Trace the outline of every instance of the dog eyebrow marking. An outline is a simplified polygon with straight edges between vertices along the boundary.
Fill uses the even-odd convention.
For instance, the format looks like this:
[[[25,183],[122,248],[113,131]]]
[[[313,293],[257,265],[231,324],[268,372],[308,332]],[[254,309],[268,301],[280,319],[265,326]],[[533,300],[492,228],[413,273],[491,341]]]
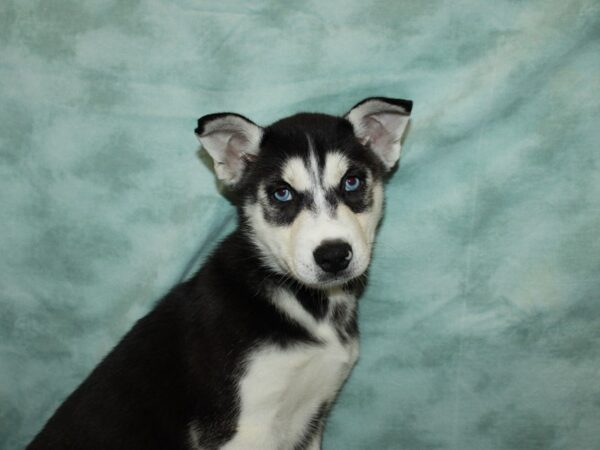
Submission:
[[[304,192],[311,190],[311,174],[307,169],[301,157],[293,157],[288,160],[285,165],[282,172],[282,179],[297,191]]]
[[[339,185],[342,178],[349,169],[350,163],[347,157],[338,151],[335,151],[327,153],[323,175],[323,183],[325,189],[336,189]]]

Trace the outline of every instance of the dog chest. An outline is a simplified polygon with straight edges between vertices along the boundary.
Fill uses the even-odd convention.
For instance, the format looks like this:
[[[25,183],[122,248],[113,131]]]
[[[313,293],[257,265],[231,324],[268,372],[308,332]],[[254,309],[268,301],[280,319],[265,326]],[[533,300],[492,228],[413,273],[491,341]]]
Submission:
[[[306,344],[285,348],[269,346],[256,350],[249,359],[245,373],[239,383],[240,405],[240,413],[236,436],[224,449],[235,449],[250,445],[266,449],[292,448],[305,435],[312,420],[316,419],[334,398],[355,362],[358,355],[358,343],[354,339],[343,344],[332,329],[328,339],[319,344]]]

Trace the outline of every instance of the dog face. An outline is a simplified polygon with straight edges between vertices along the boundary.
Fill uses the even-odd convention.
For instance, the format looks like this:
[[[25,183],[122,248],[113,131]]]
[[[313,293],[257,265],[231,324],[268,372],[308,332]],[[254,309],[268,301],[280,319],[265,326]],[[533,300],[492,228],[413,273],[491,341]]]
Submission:
[[[283,119],[265,128],[260,127],[244,117],[234,114],[214,114],[200,118],[196,132],[201,142],[213,159],[217,176],[239,194],[243,228],[258,249],[265,264],[277,273],[291,277],[310,287],[327,288],[345,283],[363,274],[369,265],[375,232],[383,210],[383,175],[396,164],[400,154],[400,140],[407,124],[412,105],[410,101],[371,97],[359,103],[343,117],[303,113]]]

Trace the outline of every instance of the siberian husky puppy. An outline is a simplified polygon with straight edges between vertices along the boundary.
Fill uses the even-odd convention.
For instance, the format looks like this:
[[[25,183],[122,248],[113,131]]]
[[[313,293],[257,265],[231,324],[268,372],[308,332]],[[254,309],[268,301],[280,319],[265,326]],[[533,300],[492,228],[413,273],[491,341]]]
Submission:
[[[33,449],[128,449],[319,450],[326,416],[358,356],[356,303],[366,279],[375,234],[383,209],[383,179],[399,160],[402,136],[410,117],[412,101],[378,97],[364,99],[342,117],[311,113],[295,114],[264,128],[237,113],[210,114],[199,119],[196,134],[213,161],[216,175],[231,191],[238,210],[238,228],[221,243],[197,274],[176,287],[136,324],[75,391],[60,406],[28,448]]]

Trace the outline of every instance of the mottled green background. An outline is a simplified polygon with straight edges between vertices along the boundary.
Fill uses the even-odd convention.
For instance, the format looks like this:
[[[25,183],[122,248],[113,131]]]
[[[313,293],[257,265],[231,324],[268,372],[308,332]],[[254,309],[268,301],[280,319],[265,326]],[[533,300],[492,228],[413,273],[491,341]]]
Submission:
[[[224,110],[238,111],[263,124],[302,109],[340,113],[367,95],[413,98],[416,105],[401,167],[389,184],[387,211],[377,245],[370,286],[361,304],[362,356],[328,424],[325,449],[528,449],[599,449],[600,441],[600,4],[597,0],[475,1],[166,1],[1,0],[0,17],[0,448],[19,449],[30,439],[56,407],[122,335],[174,283],[198,263],[233,224],[233,209],[216,191],[212,174],[195,154],[198,145],[192,131],[199,115]]]

